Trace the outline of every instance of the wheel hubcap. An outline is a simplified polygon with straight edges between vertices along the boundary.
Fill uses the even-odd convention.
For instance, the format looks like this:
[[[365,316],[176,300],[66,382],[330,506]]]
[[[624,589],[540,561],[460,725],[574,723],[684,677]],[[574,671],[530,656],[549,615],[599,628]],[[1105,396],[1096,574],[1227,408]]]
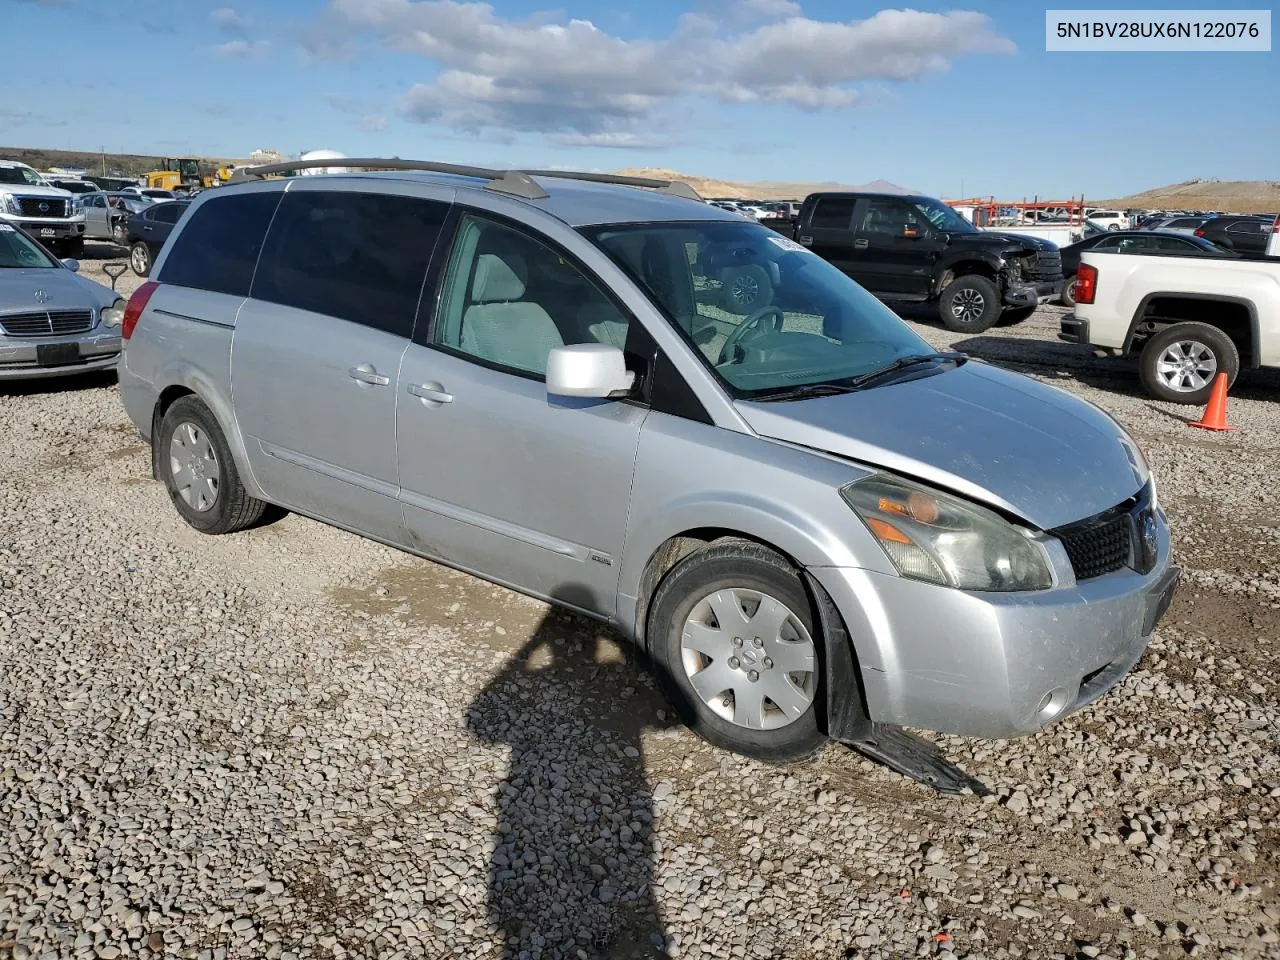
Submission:
[[[774,730],[787,726],[804,715],[814,700],[817,684],[816,645],[804,625],[784,603],[766,594],[748,589],[724,589],[704,597],[693,608],[684,626],[681,644],[682,667],[695,693],[712,712],[737,726],[758,730]]]
[[[736,303],[743,306],[748,306],[756,301],[759,295],[759,283],[755,278],[749,275],[739,275],[732,283],[730,291],[731,296]]]
[[[958,292],[953,301],[951,311],[954,318],[966,323],[973,322],[981,317],[985,308],[985,299],[981,293],[973,289],[965,289]]]
[[[1184,340],[1169,344],[1156,361],[1156,371],[1161,380],[1169,389],[1181,393],[1190,393],[1202,389],[1211,382],[1218,370],[1216,357],[1208,346],[1198,341]]]
[[[132,253],[133,265],[137,271],[141,271],[147,268],[148,257],[145,251],[136,247]]]
[[[205,512],[211,509],[217,501],[220,479],[220,469],[215,451],[205,431],[194,423],[184,422],[178,425],[171,438],[169,456],[173,487],[188,506],[199,512]]]

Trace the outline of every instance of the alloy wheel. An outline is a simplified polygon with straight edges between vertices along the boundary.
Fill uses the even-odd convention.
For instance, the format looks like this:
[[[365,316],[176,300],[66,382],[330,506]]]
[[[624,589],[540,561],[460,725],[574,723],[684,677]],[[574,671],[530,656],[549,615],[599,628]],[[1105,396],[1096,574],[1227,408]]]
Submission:
[[[1218,365],[1216,357],[1211,349],[1202,342],[1194,340],[1180,340],[1169,344],[1156,360],[1156,373],[1170,390],[1180,393],[1193,393],[1206,387],[1217,373]]]

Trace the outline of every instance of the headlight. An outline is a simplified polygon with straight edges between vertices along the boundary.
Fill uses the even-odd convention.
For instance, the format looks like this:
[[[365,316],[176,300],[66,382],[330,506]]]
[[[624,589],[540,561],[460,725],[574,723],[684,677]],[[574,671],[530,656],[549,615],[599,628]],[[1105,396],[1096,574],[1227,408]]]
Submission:
[[[879,475],[843,487],[840,494],[871,530],[901,576],[961,589],[980,591],[1017,591],[1049,589],[1054,583],[1046,552],[1028,533],[989,510],[944,493],[895,477]]]
[[[0,210],[17,216],[20,212],[16,201],[12,195],[6,193],[0,195]]]
[[[102,310],[101,315],[101,321],[104,326],[113,327],[118,327],[122,323],[123,317],[126,307],[126,301],[122,299],[117,299],[111,306]]]

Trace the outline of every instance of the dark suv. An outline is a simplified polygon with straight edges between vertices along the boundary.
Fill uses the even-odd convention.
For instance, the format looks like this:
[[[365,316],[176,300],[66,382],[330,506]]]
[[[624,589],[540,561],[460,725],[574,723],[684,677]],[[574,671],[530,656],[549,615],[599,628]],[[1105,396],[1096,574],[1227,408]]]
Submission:
[[[151,267],[163,246],[190,203],[187,199],[153,204],[134,214],[128,220],[126,242],[130,249],[130,266],[137,275],[143,277],[149,276]]]
[[[979,230],[943,202],[929,197],[855,193],[815,193],[806,198],[793,234],[795,239],[843,271],[882,300],[937,302],[942,323],[956,332],[981,332],[1002,319],[1016,322],[1059,294],[1063,279],[1060,253],[1052,242],[1027,236]]]
[[[1208,220],[1194,231],[1194,235],[1210,241],[1222,247],[1244,253],[1261,254],[1265,252],[1274,218],[1254,216],[1220,216]]]

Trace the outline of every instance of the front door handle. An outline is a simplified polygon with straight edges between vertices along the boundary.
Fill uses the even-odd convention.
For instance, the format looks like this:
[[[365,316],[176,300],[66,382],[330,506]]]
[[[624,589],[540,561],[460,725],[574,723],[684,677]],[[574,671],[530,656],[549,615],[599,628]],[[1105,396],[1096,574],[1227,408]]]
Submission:
[[[434,382],[430,382],[422,384],[411,384],[407,389],[410,394],[430,403],[443,404],[452,402],[454,398],[452,394],[446,392],[441,384]]]
[[[351,379],[362,384],[382,386],[390,385],[390,377],[378,374],[375,367],[370,364],[365,363],[349,368],[348,374]]]
[[[867,249],[869,245],[868,239],[855,239],[853,245],[855,249]]]
[[[800,236],[799,241],[802,245],[807,246],[813,246],[813,238],[810,236]]]

